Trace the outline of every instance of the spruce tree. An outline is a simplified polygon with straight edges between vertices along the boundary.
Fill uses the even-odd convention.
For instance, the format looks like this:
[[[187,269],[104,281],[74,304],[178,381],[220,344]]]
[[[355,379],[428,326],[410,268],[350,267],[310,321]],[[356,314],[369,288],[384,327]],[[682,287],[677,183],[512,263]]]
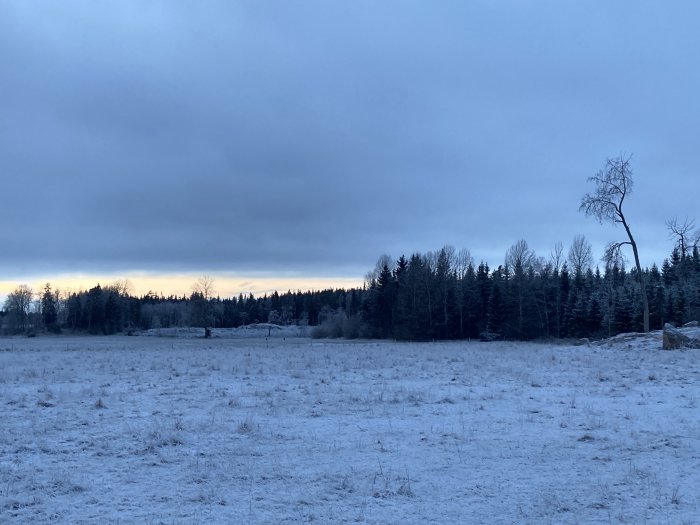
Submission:
[[[477,270],[477,301],[478,305],[477,322],[477,329],[479,336],[488,331],[488,311],[492,285],[490,275],[490,270],[488,265],[482,261]]]
[[[41,299],[41,310],[43,323],[46,329],[53,332],[60,331],[57,321],[58,321],[57,300],[55,295],[51,288],[50,283],[46,283]]]
[[[379,331],[379,336],[386,339],[392,335],[392,316],[394,308],[395,295],[396,287],[394,278],[391,271],[387,265],[384,265],[379,275],[377,280],[375,300],[373,313],[375,317],[377,327]]]
[[[506,306],[504,300],[504,277],[505,271],[503,267],[499,265],[499,268],[492,273],[491,280],[491,289],[489,299],[487,325],[486,331],[482,334],[482,338],[488,340],[499,339],[503,337],[506,329]]]
[[[95,334],[103,330],[104,318],[104,300],[101,286],[99,284],[88,291],[86,307],[83,311],[87,318],[87,328],[89,332]]]

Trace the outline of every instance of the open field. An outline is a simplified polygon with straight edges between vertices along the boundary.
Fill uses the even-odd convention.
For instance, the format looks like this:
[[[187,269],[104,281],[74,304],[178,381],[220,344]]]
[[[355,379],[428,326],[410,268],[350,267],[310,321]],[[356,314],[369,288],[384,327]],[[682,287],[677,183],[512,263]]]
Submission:
[[[0,339],[0,523],[136,523],[155,524],[234,523],[700,523],[700,351],[660,352],[659,334],[647,339],[619,339],[614,344],[575,347],[512,343],[401,344],[386,342],[323,342],[304,339],[174,339],[146,337]]]

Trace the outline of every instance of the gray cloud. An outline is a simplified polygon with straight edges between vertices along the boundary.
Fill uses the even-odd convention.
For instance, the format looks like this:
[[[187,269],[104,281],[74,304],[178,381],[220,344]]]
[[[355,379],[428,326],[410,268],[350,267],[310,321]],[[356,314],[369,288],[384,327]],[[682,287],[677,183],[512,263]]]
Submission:
[[[649,264],[666,256],[671,247],[662,222],[671,216],[694,214],[697,161],[694,142],[700,122],[696,19],[699,10],[692,1],[663,6],[654,3],[581,5],[559,2],[209,2],[205,4],[69,1],[54,5],[16,0],[0,5],[0,136],[2,272],[75,269],[108,271],[149,270],[217,270],[355,274],[371,267],[378,254],[433,250],[445,243],[469,247],[476,257],[498,264],[509,245],[523,237],[544,256],[558,239],[566,243],[582,232],[599,248],[615,233],[576,212],[587,181],[609,155],[635,153],[636,185],[628,210]]]

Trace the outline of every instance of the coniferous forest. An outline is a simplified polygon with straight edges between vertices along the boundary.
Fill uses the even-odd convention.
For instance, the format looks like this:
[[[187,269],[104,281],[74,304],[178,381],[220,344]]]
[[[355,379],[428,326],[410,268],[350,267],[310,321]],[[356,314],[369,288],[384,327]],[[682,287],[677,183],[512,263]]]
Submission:
[[[185,296],[165,296],[152,293],[134,297],[122,283],[64,295],[52,289],[49,283],[37,294],[23,284],[7,297],[1,316],[2,330],[5,335],[42,332],[84,332],[94,334],[133,333],[139,330],[183,326],[223,328],[262,323],[308,326],[314,337],[387,338],[402,340],[494,339],[529,340],[548,338],[602,338],[625,332],[641,331],[643,324],[637,269],[628,270],[620,259],[611,261],[602,268],[591,266],[590,244],[578,236],[565,258],[560,244],[546,261],[531,251],[523,240],[510,247],[503,264],[493,268],[482,262],[476,265],[467,252],[447,246],[435,252],[415,254],[395,260],[383,255],[361,288],[279,293],[255,297],[251,294],[228,298],[213,297],[204,289]],[[700,318],[700,254],[697,246],[679,242],[660,268],[655,265],[644,270],[652,330],[661,328],[666,321],[676,325]]]

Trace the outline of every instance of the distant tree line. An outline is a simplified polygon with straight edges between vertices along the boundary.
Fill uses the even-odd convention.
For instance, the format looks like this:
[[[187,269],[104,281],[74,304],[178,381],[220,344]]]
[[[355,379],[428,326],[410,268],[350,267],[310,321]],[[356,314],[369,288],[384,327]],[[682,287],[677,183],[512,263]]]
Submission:
[[[258,298],[250,294],[224,299],[212,296],[212,286],[200,286],[188,296],[132,295],[125,282],[68,294],[59,293],[49,283],[37,294],[23,284],[7,297],[2,314],[2,329],[5,334],[70,331],[97,334],[127,333],[138,330],[187,326],[223,328],[259,323],[311,326],[315,337],[388,338],[403,340],[492,339],[532,340],[542,338],[599,338],[643,329],[643,316],[636,267],[628,271],[620,259],[608,259],[603,269],[593,268],[590,245],[583,236],[576,236],[566,257],[561,243],[556,245],[547,260],[537,256],[523,239],[508,249],[504,263],[493,269],[483,262],[475,264],[468,252],[447,246],[435,252],[418,253],[395,260],[383,255],[362,288],[266,294]],[[662,266],[644,270],[651,328],[660,329],[666,321],[677,325],[700,318],[700,256],[697,239],[673,223],[683,234],[677,236],[677,245]]]
[[[49,282],[38,295],[25,285],[18,286],[7,298],[0,316],[0,326],[4,335],[23,334],[32,335],[42,331],[59,332],[63,331],[102,334],[127,333],[145,329],[191,326],[200,327],[227,328],[258,323],[271,323],[285,325],[315,326],[321,323],[332,313],[340,309],[352,315],[360,311],[362,290],[329,289],[320,291],[289,291],[283,294],[276,292],[259,297],[249,294],[231,298],[211,297],[211,286],[204,290],[200,288],[185,296],[165,296],[150,292],[142,296],[133,296],[123,282],[104,286],[98,285],[86,291],[63,293],[53,289]]]

